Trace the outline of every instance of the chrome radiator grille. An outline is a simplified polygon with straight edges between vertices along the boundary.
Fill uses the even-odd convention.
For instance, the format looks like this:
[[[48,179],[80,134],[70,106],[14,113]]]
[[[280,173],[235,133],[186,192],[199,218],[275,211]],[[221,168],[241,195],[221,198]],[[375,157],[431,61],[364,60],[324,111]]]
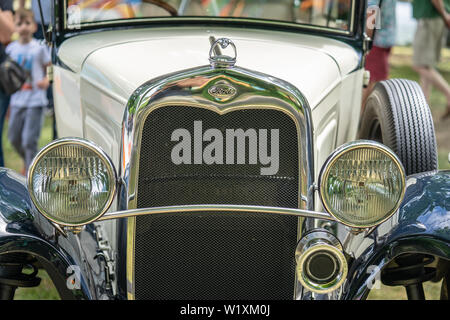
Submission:
[[[208,109],[183,106],[169,106],[155,109],[148,115],[143,128],[139,165],[137,203],[138,208],[173,205],[194,204],[241,204],[292,207],[298,207],[299,199],[298,137],[295,123],[286,113],[273,109],[241,109],[221,115]],[[134,263],[135,299],[292,299],[294,294],[295,274],[294,252],[297,240],[298,220],[294,217],[238,212],[204,213],[179,213],[168,215],[142,216],[136,218]],[[249,164],[174,164],[171,157],[171,150],[177,142],[171,141],[171,135],[177,128],[185,128],[194,137],[194,121],[201,121],[203,132],[212,127],[223,132],[227,129],[279,129],[279,169],[275,175],[261,175],[261,165]],[[249,159],[248,147],[245,159]],[[203,142],[203,148],[210,142]]]

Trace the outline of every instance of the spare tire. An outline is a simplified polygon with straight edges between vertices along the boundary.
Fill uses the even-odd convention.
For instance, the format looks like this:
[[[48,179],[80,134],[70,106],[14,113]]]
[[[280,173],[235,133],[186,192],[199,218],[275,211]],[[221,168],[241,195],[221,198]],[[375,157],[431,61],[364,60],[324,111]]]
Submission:
[[[434,170],[438,167],[437,156],[437,146],[432,116],[424,95],[419,85],[413,81],[402,79],[392,79],[377,83],[368,98],[361,119],[359,133],[359,138],[373,140],[380,142],[392,149],[398,156],[403,164],[407,175]]]

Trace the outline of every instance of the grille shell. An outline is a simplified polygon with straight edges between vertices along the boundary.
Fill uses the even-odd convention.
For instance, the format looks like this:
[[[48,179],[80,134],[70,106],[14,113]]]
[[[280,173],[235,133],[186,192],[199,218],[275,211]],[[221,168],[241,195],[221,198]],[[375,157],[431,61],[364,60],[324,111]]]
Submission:
[[[208,109],[183,106],[166,106],[152,111],[146,119],[143,127],[139,166],[137,208],[173,205],[194,204],[238,204],[297,207],[299,202],[298,134],[294,121],[284,112],[273,109],[246,109],[233,111],[222,115]],[[264,214],[223,212],[225,213],[179,213],[168,216],[159,215],[137,217],[135,233],[135,299],[292,299],[295,287],[295,249],[297,238],[298,221],[296,217],[276,216]],[[202,120],[203,132],[209,128],[275,129],[280,129],[280,166],[276,176],[260,176],[260,166],[246,164],[240,165],[173,165],[170,156],[170,150],[176,142],[170,142],[171,133],[178,128],[185,128],[191,131],[194,121]]]

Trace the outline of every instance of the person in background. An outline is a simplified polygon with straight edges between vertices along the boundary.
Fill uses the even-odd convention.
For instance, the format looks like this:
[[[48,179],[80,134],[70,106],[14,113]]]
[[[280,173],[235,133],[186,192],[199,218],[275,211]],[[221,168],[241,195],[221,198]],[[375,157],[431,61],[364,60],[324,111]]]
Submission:
[[[12,0],[0,0],[0,64],[4,60],[6,56],[5,51],[5,45],[11,40],[11,36],[14,30],[13,15],[12,13],[13,9],[13,4]],[[5,118],[9,104],[10,97],[4,93],[0,90],[0,167],[5,167],[4,160],[2,144],[3,128]]]
[[[37,25],[37,29],[33,36],[36,40],[46,40],[43,32],[42,31],[42,20],[44,26],[44,30],[47,31],[51,22],[51,15],[53,8],[52,4],[52,0],[40,0],[41,4],[43,20],[41,18],[38,0],[32,0],[31,5],[31,9],[33,12],[35,21]],[[47,108],[53,116],[53,139],[56,139],[57,136],[55,119],[54,114],[54,110],[53,93],[52,86],[49,86],[47,90],[47,98],[49,102]],[[25,6],[25,0],[19,0],[19,8],[24,10]]]
[[[33,36],[34,38],[39,40],[41,39],[45,39],[41,26],[42,21],[40,13],[38,0],[32,0],[31,7],[31,11],[32,9],[34,15],[34,19],[37,25],[37,29]],[[52,0],[40,0],[42,9],[43,18],[44,30],[47,30],[51,22],[52,4]],[[25,0],[19,0],[19,9],[25,9]]]
[[[413,17],[418,20],[418,24],[413,45],[413,69],[420,75],[420,84],[427,100],[429,102],[432,85],[444,94],[447,100],[447,106],[442,118],[450,118],[450,86],[440,73],[435,69],[435,65],[439,62],[441,50],[444,40],[445,30],[450,27],[450,0],[413,0]]]
[[[12,13],[13,9],[13,5],[12,0],[0,0],[0,49],[1,49],[0,53],[3,59],[3,53],[4,49],[3,44],[9,42],[12,34],[14,30],[13,15]]]
[[[41,132],[43,115],[43,110],[48,102],[46,95],[46,91],[49,85],[49,81],[46,75],[46,68],[51,62],[48,48],[43,44],[32,37],[37,27],[31,10],[19,9],[15,14],[14,18],[15,30],[19,35],[19,39],[8,45],[6,49],[7,54],[27,71],[29,76],[25,83],[19,91],[11,95],[8,135],[12,145],[25,161],[25,167],[22,173],[26,174],[33,158],[37,154],[38,140]]]
[[[374,34],[373,45],[366,59],[365,69],[370,72],[370,81],[368,87],[363,90],[363,108],[370,93],[377,82],[388,79],[389,75],[389,58],[392,48],[395,44],[396,22],[396,0],[383,0],[381,8],[379,8],[379,4],[380,0],[368,0],[368,23],[366,33],[372,38]],[[377,27],[376,31],[374,33],[375,27]],[[381,21],[377,21],[378,17]]]

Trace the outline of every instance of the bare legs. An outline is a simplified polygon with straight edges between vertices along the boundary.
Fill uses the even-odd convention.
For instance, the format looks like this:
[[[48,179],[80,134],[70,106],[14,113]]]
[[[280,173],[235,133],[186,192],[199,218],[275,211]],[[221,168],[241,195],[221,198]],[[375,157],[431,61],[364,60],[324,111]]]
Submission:
[[[420,84],[427,100],[429,102],[430,95],[432,86],[436,87],[440,91],[444,94],[447,100],[447,108],[445,113],[443,117],[450,117],[450,87],[446,80],[442,76],[437,70],[432,67],[422,66],[413,66],[414,70],[419,73],[420,77]]]

